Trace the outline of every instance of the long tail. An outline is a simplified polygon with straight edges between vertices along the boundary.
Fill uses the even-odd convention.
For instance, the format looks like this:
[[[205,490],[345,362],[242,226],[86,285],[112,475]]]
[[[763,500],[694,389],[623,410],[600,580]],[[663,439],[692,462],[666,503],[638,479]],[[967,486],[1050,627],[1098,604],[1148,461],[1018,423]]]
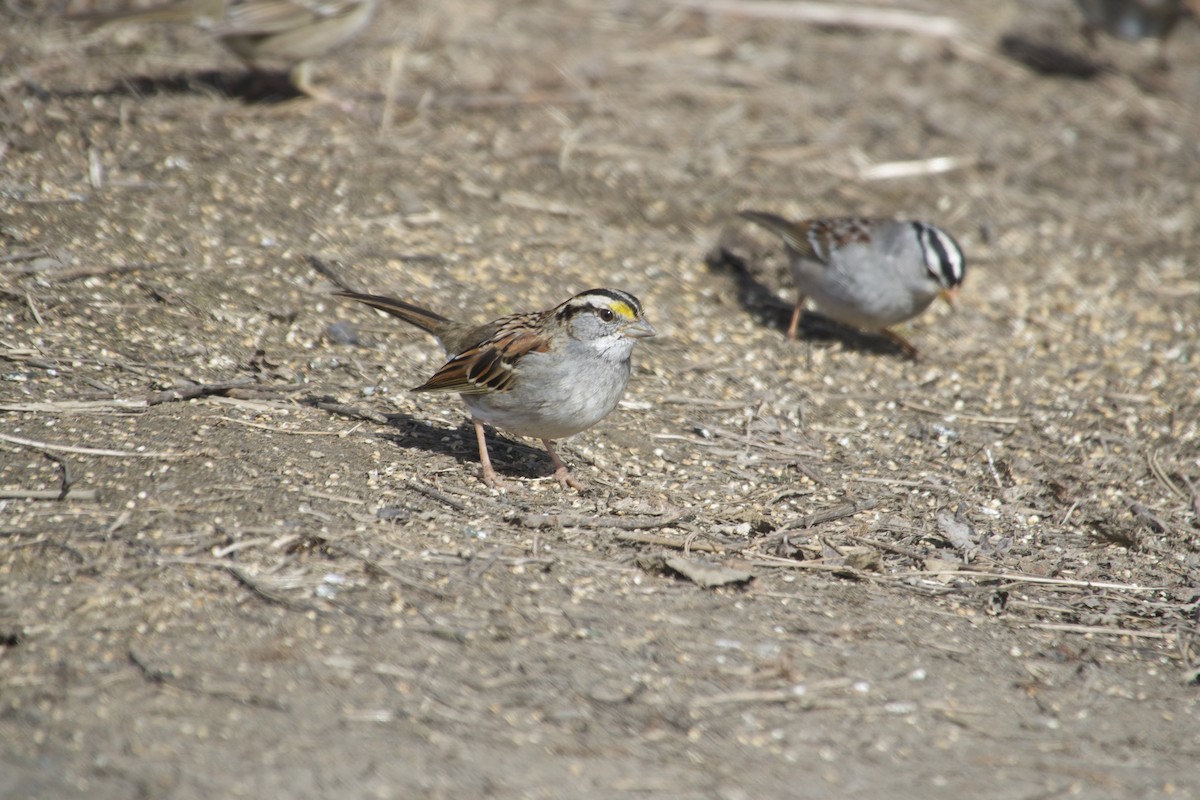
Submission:
[[[216,22],[223,10],[224,3],[211,0],[184,0],[184,2],[177,2],[149,8],[133,9],[118,11],[81,13],[68,16],[69,21],[85,24],[92,31],[111,24],[170,23],[189,23],[208,18],[210,22]]]
[[[808,248],[800,235],[795,223],[781,216],[767,212],[752,210],[741,210],[738,215],[743,218],[759,225],[782,237],[785,243],[794,249],[803,251]]]
[[[439,331],[449,319],[423,308],[397,299],[376,295],[347,291],[336,291],[334,295],[355,300],[394,316],[435,335],[439,335]]]

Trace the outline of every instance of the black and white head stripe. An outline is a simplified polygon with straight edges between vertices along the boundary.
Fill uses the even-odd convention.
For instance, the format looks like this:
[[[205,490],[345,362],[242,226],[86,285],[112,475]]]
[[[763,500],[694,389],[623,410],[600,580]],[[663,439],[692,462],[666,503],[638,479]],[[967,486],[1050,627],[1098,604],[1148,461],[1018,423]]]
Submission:
[[[937,227],[921,222],[912,222],[911,224],[922,251],[926,267],[936,280],[947,290],[962,284],[965,274],[965,258],[959,246],[951,236]]]
[[[621,319],[630,322],[639,320],[643,313],[639,299],[628,293],[617,289],[599,288],[579,293],[559,306],[557,316],[561,319],[567,319],[581,312],[597,312],[604,310],[613,313],[612,319]]]

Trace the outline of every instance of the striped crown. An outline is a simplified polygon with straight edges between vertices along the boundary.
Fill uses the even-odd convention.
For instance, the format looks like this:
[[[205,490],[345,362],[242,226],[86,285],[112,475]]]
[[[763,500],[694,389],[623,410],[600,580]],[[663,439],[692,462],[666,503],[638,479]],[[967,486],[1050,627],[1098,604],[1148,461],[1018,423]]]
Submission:
[[[642,318],[643,310],[640,301],[631,294],[618,289],[598,288],[582,292],[568,299],[555,309],[555,316],[562,322],[580,313],[586,312],[595,313],[604,323],[619,320],[634,322]]]
[[[912,222],[911,225],[921,248],[926,268],[944,289],[951,289],[960,285],[965,277],[966,261],[961,249],[953,238],[941,229],[923,222]]]

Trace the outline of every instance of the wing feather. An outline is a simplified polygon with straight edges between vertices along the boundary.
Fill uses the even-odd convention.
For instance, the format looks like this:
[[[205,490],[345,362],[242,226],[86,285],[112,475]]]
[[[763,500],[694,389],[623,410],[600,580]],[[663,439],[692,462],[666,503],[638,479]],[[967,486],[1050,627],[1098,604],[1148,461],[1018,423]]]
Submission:
[[[421,386],[416,387],[413,391],[444,392],[478,395],[507,391],[512,387],[516,374],[516,367],[521,357],[531,352],[545,352],[549,350],[549,341],[543,336],[529,329],[502,331],[490,339],[473,346],[451,358]]]

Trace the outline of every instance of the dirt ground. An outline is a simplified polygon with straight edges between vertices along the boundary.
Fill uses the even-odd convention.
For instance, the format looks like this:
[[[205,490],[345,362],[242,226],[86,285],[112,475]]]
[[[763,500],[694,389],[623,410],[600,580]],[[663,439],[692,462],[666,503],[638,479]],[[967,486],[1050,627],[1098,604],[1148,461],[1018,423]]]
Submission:
[[[10,0],[0,38],[0,797],[929,798],[1200,797],[1200,267],[1200,25],[1178,31],[1169,74],[1152,71],[1153,46],[1105,40],[1089,51],[1070,2],[874,1],[924,16],[922,31],[898,31],[721,13],[664,2],[505,1],[387,2],[366,37],[316,65],[317,82],[353,101],[347,108],[263,96],[219,45],[192,28],[136,27],[84,35],[42,5]],[[641,297],[661,335],[639,346],[627,400],[605,422],[559,446],[587,490],[562,492],[539,445],[493,433],[492,454],[509,492],[481,485],[473,436],[457,398],[409,394],[440,362],[435,342],[414,329],[329,296],[338,284],[407,298],[476,321],[553,304],[590,286],[619,286]],[[793,215],[866,214],[932,220],[958,237],[970,263],[957,310],[937,306],[905,329],[924,357],[914,364],[886,343],[807,315],[799,342],[783,337],[794,292],[777,242],[734,218],[746,206]],[[948,39],[931,16],[958,24]]]

